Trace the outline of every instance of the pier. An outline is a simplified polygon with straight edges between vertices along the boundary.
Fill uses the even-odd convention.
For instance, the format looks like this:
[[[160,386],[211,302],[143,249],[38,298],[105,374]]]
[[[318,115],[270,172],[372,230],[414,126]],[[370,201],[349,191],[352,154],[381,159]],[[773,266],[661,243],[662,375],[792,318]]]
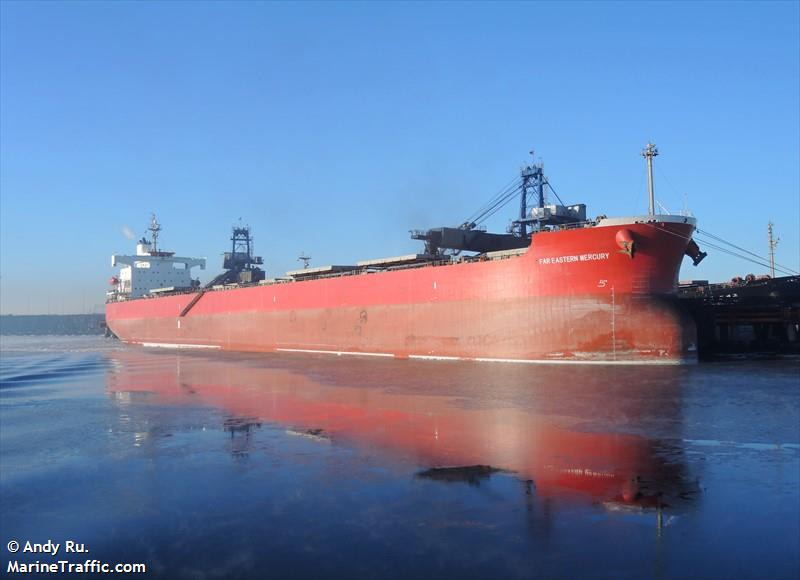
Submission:
[[[774,278],[749,275],[744,278],[734,278],[731,282],[710,284],[702,279],[679,285],[679,297],[693,317],[697,327],[700,358],[729,353],[800,353],[800,276],[790,276]]]

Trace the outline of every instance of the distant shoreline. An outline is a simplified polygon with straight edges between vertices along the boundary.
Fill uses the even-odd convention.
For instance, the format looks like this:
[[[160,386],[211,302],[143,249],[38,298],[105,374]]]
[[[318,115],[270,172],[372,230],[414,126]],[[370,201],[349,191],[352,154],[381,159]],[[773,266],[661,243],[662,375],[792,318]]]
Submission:
[[[51,314],[29,315],[0,315],[0,335],[101,335],[105,333],[105,314],[73,314],[55,315]]]

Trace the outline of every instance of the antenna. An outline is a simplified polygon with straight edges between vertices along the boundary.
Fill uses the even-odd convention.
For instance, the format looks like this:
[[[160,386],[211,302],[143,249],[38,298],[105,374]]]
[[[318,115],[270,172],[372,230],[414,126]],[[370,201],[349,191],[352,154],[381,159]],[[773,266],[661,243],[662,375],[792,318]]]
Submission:
[[[651,215],[655,215],[654,187],[653,180],[653,158],[659,154],[657,147],[649,141],[644,150],[642,150],[641,155],[646,159],[648,174],[649,207],[648,214]]]
[[[311,256],[309,255],[304,255],[306,254],[302,251],[299,257],[298,256],[298,261],[302,261],[304,265],[303,264],[303,269],[308,269],[311,258]]]
[[[157,251],[157,240],[161,227],[157,220],[155,213],[151,213],[151,221],[150,225],[148,229],[152,235],[152,250],[153,252]]]
[[[775,260],[774,255],[775,249],[781,239],[774,237],[774,224],[770,221],[768,224],[768,238],[769,252],[771,275],[772,278],[775,278]]]

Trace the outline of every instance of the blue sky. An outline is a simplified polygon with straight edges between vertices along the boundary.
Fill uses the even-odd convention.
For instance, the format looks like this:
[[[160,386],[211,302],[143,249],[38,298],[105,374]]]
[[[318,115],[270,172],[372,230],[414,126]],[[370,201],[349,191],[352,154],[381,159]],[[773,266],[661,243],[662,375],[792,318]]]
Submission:
[[[630,215],[647,210],[646,185],[641,149],[650,138],[657,143],[656,197],[675,213],[687,203],[705,230],[766,255],[766,224],[771,218],[780,237],[776,261],[800,270],[800,59],[798,3],[401,3],[20,3],[0,2],[0,309],[4,313],[79,312],[101,309],[113,252],[131,252],[134,244],[121,233],[125,225],[141,236],[153,210],[163,225],[162,244],[182,255],[208,257],[204,281],[220,268],[232,226],[240,217],[253,227],[257,252],[264,257],[270,276],[298,267],[297,256],[304,250],[319,265],[406,253],[419,247],[407,237],[408,229],[458,224],[515,175],[532,147],[564,202],[587,202],[589,214]],[[720,280],[765,269],[713,251],[698,269],[685,262],[680,277]],[[514,209],[490,225],[503,230]]]

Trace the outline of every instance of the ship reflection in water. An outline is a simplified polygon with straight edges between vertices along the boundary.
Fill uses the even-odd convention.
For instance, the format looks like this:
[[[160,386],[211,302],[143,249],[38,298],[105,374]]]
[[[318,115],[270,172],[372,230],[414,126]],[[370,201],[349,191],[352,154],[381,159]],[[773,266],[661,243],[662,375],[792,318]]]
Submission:
[[[660,530],[666,515],[682,512],[699,498],[698,474],[689,473],[681,446],[642,435],[660,424],[673,431],[680,428],[682,380],[685,370],[679,367],[638,368],[636,385],[613,384],[613,379],[632,375],[615,367],[529,366],[300,357],[274,357],[257,355],[178,353],[132,349],[114,353],[107,381],[109,391],[127,412],[130,401],[146,400],[148,404],[209,407],[222,412],[222,429],[230,436],[230,452],[241,458],[253,452],[253,431],[266,426],[280,429],[284,435],[375,454],[385,461],[415,466],[415,479],[480,487],[495,477],[507,477],[516,484],[528,510],[552,511],[552,501],[588,502],[612,511],[623,510],[653,514],[652,524]]]
[[[146,562],[148,578],[429,579],[561,578],[776,579],[800,577],[800,398],[797,360],[743,361],[686,366],[591,366],[437,362],[368,358],[257,354],[136,348],[94,338],[3,338],[0,376],[0,547],[13,540],[85,542],[100,562]],[[42,560],[42,554],[18,554],[20,561]]]

